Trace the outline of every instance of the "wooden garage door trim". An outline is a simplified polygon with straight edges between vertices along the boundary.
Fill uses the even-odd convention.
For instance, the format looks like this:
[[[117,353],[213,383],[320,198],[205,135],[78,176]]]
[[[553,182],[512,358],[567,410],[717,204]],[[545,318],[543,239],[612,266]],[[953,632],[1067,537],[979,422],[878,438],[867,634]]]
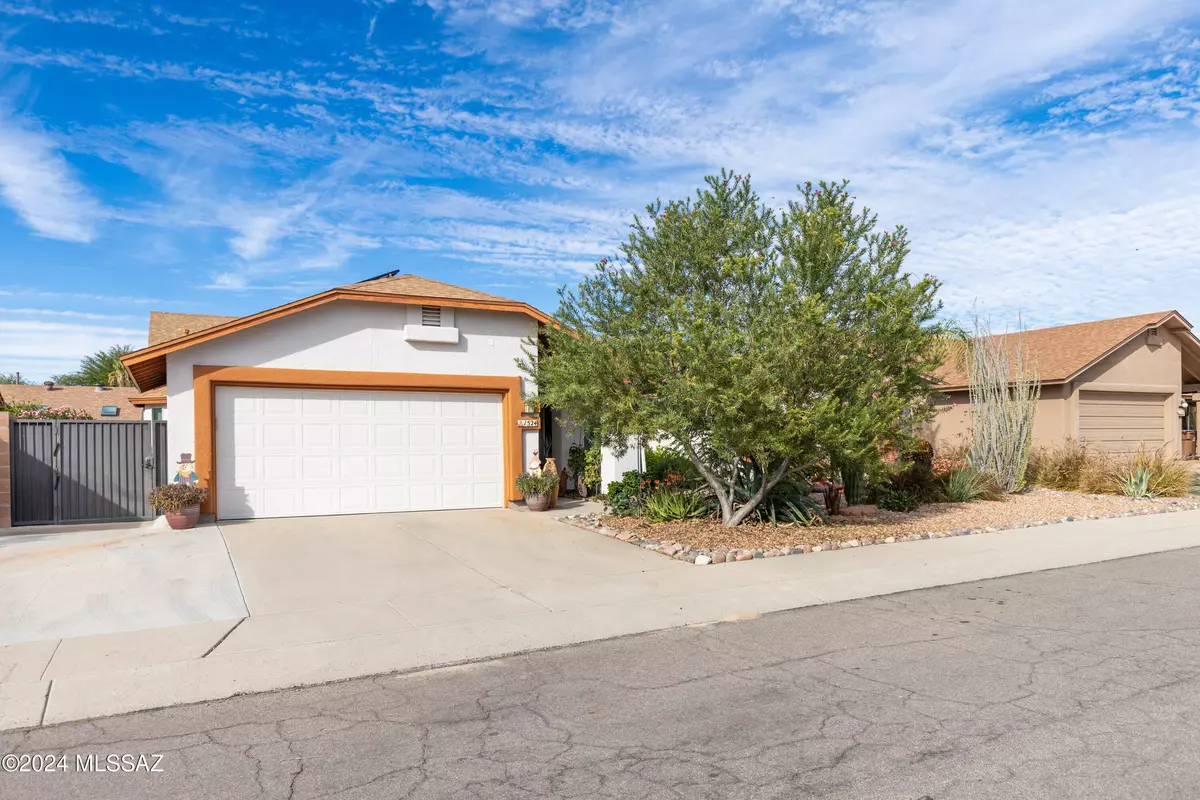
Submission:
[[[521,378],[514,376],[486,376],[410,373],[362,372],[197,365],[193,368],[195,458],[197,476],[201,486],[209,488],[209,498],[202,506],[202,513],[216,515],[217,489],[215,458],[215,393],[218,386],[249,386],[306,389],[379,390],[479,393],[502,395],[504,502],[521,499],[515,488],[515,480],[520,471],[523,454],[521,431],[517,421],[522,413]]]
[[[1154,432],[1153,438],[1145,437],[1138,440],[1151,445],[1156,449],[1170,444],[1167,432],[1165,411],[1170,395],[1166,393],[1092,390],[1080,391],[1078,411],[1079,439],[1091,442],[1107,451],[1102,442],[1117,441],[1109,439],[1101,440],[1089,439],[1084,435],[1085,423],[1088,419],[1096,420],[1109,417],[1125,424],[1091,426],[1093,431],[1124,430],[1146,434]],[[1155,410],[1155,415],[1143,414],[1131,416],[1112,414],[1088,415],[1085,410],[1102,404],[1112,404],[1133,409]],[[1153,419],[1156,424],[1134,425],[1136,420],[1148,421]]]

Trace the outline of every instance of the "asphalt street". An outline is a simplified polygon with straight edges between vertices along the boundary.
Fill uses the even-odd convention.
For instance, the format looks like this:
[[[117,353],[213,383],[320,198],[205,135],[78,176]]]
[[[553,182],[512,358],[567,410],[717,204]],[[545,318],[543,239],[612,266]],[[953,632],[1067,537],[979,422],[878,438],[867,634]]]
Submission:
[[[1200,789],[1200,554],[1196,549],[915,592],[601,642],[420,674],[387,676],[0,735],[0,751],[41,772],[0,772],[0,797],[105,800],[243,798],[870,798],[874,800],[1197,798]]]

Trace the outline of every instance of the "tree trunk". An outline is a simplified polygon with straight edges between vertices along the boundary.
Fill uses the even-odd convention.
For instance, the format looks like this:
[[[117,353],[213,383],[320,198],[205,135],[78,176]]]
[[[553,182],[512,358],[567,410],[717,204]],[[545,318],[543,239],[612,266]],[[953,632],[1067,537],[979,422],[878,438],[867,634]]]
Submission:
[[[732,516],[723,520],[724,525],[732,527],[739,525],[784,477],[790,464],[790,458],[784,458],[769,479],[765,479],[758,491],[741,507],[734,512]]]
[[[790,458],[785,458],[769,478],[765,478],[758,492],[743,506],[735,510],[734,505],[735,498],[736,472],[740,459],[735,457],[731,465],[732,474],[727,484],[721,481],[708,465],[701,460],[689,442],[679,437],[674,437],[712,489],[717,499],[722,515],[722,522],[725,526],[734,527],[741,523],[785,476],[790,463]]]
[[[681,437],[673,437],[680,445],[694,465],[713,491],[719,504],[722,515],[722,521],[726,522],[733,514],[733,500],[732,487],[728,491],[720,479],[712,470],[698,455],[690,442]]]

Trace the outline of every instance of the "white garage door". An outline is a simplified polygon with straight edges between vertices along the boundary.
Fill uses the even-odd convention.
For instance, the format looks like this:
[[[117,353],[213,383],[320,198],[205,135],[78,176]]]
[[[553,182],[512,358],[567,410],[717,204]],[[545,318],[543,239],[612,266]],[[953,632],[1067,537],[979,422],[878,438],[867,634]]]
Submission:
[[[1115,453],[1131,453],[1143,447],[1152,451],[1164,446],[1165,404],[1168,397],[1161,395],[1134,393],[1085,391],[1080,393],[1079,412],[1080,438],[1098,450]]]
[[[502,506],[503,502],[502,399],[499,395],[448,393],[337,391],[242,387],[218,387],[216,401],[216,450],[218,515],[224,519],[320,515]]]

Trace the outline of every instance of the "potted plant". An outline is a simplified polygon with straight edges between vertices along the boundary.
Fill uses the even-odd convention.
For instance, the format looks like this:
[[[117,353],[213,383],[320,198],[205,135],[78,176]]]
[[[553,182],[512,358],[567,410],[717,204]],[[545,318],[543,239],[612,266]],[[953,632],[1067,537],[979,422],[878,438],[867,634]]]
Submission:
[[[527,472],[518,476],[516,480],[516,489],[524,496],[527,508],[531,511],[545,511],[550,508],[554,491],[558,483],[558,474],[553,471],[546,470],[537,472]]]
[[[208,497],[208,490],[195,484],[179,482],[156,487],[151,493],[149,499],[152,507],[163,511],[171,528],[175,530],[191,529],[197,525],[200,511],[200,503]]]

